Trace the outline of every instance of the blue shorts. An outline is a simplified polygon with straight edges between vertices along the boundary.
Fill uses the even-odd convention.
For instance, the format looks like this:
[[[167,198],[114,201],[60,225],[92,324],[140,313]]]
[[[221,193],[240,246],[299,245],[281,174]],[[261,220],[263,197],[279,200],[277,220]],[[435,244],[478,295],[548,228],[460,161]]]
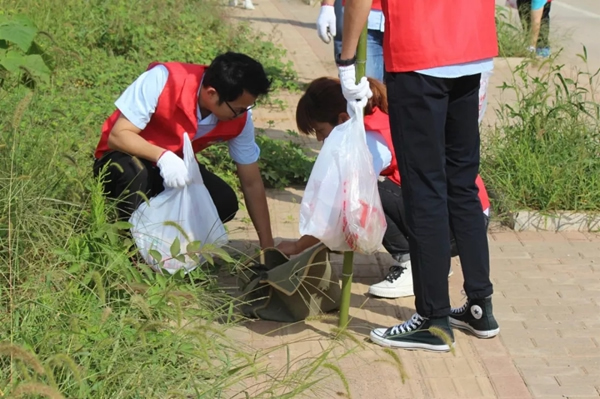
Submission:
[[[538,10],[544,7],[548,0],[532,0],[531,5],[531,10]]]

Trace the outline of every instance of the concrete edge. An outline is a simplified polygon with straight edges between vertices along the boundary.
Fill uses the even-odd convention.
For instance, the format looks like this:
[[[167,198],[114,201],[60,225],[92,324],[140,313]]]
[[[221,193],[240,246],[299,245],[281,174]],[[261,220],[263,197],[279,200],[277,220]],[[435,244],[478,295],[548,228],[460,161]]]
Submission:
[[[600,213],[584,213],[565,211],[548,212],[530,211],[523,210],[512,213],[510,227],[516,231],[551,231],[556,232],[561,231],[600,232]]]

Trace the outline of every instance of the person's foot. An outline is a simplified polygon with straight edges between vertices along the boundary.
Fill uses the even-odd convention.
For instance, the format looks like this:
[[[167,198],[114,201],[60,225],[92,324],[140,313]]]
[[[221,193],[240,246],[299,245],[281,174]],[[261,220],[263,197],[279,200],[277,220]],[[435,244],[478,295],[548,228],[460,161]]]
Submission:
[[[250,10],[254,10],[255,8],[251,0],[245,0],[244,3],[244,9]]]
[[[499,326],[493,315],[493,310],[491,297],[480,299],[467,299],[467,301],[461,308],[452,308],[449,321],[451,326],[469,331],[480,338],[491,338],[496,336],[500,330]]]
[[[385,298],[398,298],[402,297],[413,296],[413,285],[410,259],[404,261],[400,258],[395,265],[391,266],[387,275],[383,281],[370,286],[368,293],[374,296]]]
[[[417,313],[415,313],[412,318],[404,323],[388,328],[378,328],[371,331],[370,335],[370,339],[375,343],[385,347],[394,347],[412,350],[419,349],[444,352],[450,351],[454,344],[454,337],[449,322],[448,317],[431,319],[424,318]],[[440,332],[446,333],[452,345],[450,345],[437,335]]]
[[[537,48],[536,51],[537,56],[544,58],[546,58],[550,57],[551,53],[550,48],[548,47],[545,47],[541,48]]]

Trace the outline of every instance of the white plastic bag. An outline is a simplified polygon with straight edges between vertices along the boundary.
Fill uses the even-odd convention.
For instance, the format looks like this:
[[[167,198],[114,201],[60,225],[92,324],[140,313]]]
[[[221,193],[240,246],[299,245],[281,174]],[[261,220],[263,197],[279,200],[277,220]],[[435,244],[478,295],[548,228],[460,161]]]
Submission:
[[[506,6],[510,8],[517,9],[518,9],[517,2],[517,0],[506,0]]]
[[[489,81],[493,72],[491,71],[481,73],[480,83],[479,96],[479,110],[478,123],[481,124],[487,107],[488,101],[487,91],[488,92]]]
[[[141,204],[132,215],[129,221],[133,226],[131,232],[140,253],[145,261],[155,270],[163,269],[172,274],[183,268],[188,272],[194,269],[203,262],[203,258],[197,254],[199,258],[193,259],[187,255],[188,249],[188,244],[199,241],[203,245],[209,243],[218,246],[225,245],[228,241],[226,232],[213,201],[203,181],[188,134],[184,134],[184,161],[190,175],[191,183],[181,189],[173,188],[167,188],[161,193],[149,201]],[[159,261],[155,259],[157,252],[161,256],[163,263],[159,267]],[[179,248],[171,248],[177,238],[180,244]],[[194,251],[202,251],[197,246]]]
[[[313,235],[334,251],[354,251],[367,254],[375,253],[380,247],[386,228],[386,223],[378,190],[378,177],[374,171],[372,157],[367,146],[362,107],[357,104],[351,104],[351,120],[335,127],[324,143],[313,168],[301,203],[300,220],[300,235]]]

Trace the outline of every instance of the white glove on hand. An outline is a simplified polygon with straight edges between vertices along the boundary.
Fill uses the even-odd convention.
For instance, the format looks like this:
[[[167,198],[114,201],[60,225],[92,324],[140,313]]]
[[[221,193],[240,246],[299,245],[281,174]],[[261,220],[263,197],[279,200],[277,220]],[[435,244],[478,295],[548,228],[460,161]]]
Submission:
[[[367,77],[362,77],[359,83],[356,85],[356,76],[354,64],[349,66],[340,66],[338,67],[342,90],[343,95],[348,102],[355,101],[361,101],[371,98],[373,94],[370,88]]]
[[[329,5],[322,5],[319,14],[317,21],[317,31],[319,36],[324,43],[329,43],[332,37],[335,37],[336,33],[336,18],[333,6]]]
[[[183,160],[173,152],[169,151],[165,151],[156,163],[160,170],[160,174],[164,180],[163,182],[166,187],[177,188],[181,188],[187,185],[190,181],[190,179],[187,168]]]

